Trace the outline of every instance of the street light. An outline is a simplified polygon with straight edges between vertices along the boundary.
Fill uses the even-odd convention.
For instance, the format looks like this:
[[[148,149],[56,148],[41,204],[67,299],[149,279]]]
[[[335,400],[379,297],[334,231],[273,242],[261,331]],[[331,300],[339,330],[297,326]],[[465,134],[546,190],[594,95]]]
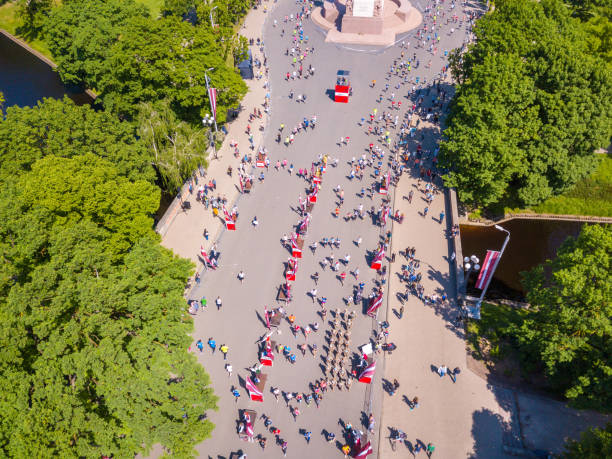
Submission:
[[[216,146],[215,144],[215,140],[213,139],[212,126],[214,123],[214,118],[209,115],[210,114],[205,114],[205,116],[202,120],[202,122],[205,128],[208,128],[210,145],[213,149],[214,155],[214,159],[218,159],[217,154]]]
[[[215,68],[210,67],[212,68],[208,68],[205,72],[205,80],[207,91],[210,100],[211,95],[210,97],[209,79],[206,73],[215,69]],[[216,120],[216,115],[217,114],[213,113],[213,117],[215,130],[215,133],[218,132]],[[212,102],[211,100],[211,112],[213,111]]]
[[[479,258],[473,255],[469,257],[464,257],[464,268],[467,272],[465,278],[464,290],[466,289],[472,269],[476,272],[480,271]]]
[[[481,295],[476,304],[480,307],[493,276],[501,258],[508,243],[510,239],[510,232],[499,225],[494,225],[494,228],[507,234],[504,242],[501,249],[498,257],[496,258],[490,274],[487,279],[486,283],[482,291]]]

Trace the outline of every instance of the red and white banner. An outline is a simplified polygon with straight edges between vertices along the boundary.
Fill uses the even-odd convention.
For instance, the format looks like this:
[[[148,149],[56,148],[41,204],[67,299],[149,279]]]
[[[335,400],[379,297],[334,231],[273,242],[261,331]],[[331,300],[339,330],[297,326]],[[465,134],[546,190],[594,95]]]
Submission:
[[[307,232],[309,223],[310,223],[310,216],[308,213],[301,222],[298,229],[299,233],[304,234]]]
[[[227,230],[235,231],[236,230],[235,223],[233,219],[228,212],[225,207],[226,206],[223,206],[224,218]]]
[[[321,184],[322,180],[320,176],[315,175],[313,178],[313,183],[316,184]]]
[[[370,440],[364,446],[354,457],[355,458],[366,458],[368,455],[373,453],[373,451]]]
[[[242,174],[239,174],[239,181],[241,193],[245,192],[244,191],[244,187]]]
[[[360,382],[370,384],[375,374],[376,362],[374,361],[359,375],[358,380]]]
[[[372,261],[371,265],[371,269],[378,270],[381,268],[385,253],[384,248],[384,246],[381,246],[377,253],[375,255]]]
[[[295,271],[291,270],[288,269],[286,272],[286,281],[295,281]]]
[[[488,250],[482,267],[478,278],[476,284],[476,288],[483,290],[492,276],[497,262],[500,256],[500,252]]]
[[[249,414],[245,413],[244,416],[245,424],[246,426],[245,431],[248,438],[249,436],[250,441],[252,441],[252,437],[254,436],[254,432],[251,419],[250,418]]]
[[[292,248],[292,256],[295,258],[301,258],[302,256],[302,252],[298,245],[297,241],[297,237],[295,233],[292,236],[291,242]]]
[[[376,296],[370,301],[370,305],[367,311],[367,315],[374,317],[377,310],[382,304],[383,302],[383,294],[382,290],[380,290],[377,296]]]
[[[246,388],[249,393],[251,400],[256,401],[263,402],[263,394],[256,386],[251,380],[248,376],[245,382]]]
[[[389,206],[383,206],[382,213],[382,225],[385,226],[386,226],[389,215],[391,210]]]
[[[312,203],[316,203],[317,201],[317,199],[318,187],[315,186],[313,191],[312,193],[308,195],[308,201]]]
[[[211,109],[213,116],[214,119],[216,120],[217,97],[217,89],[215,88],[209,88],[208,91]]]
[[[211,261],[205,249],[201,245],[201,255],[204,261],[205,268],[206,267],[210,267],[214,269],[215,269],[215,266]]]

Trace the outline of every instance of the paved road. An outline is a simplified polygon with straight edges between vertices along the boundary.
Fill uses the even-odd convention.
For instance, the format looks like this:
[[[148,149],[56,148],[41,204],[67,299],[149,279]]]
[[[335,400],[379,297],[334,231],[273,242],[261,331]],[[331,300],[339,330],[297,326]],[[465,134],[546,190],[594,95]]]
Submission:
[[[196,317],[194,339],[214,337],[218,345],[227,344],[234,375],[228,379],[222,356],[206,350],[197,356],[210,374],[215,391],[219,396],[219,411],[210,415],[216,426],[213,437],[197,447],[203,457],[228,457],[231,452],[243,448],[249,457],[283,457],[269,432],[265,454],[257,445],[240,442],[236,435],[237,408],[253,408],[270,416],[288,444],[288,457],[342,457],[337,445],[325,443],[321,431],[332,431],[341,439],[340,419],[358,426],[364,414],[373,411],[383,439],[372,438],[375,453],[372,457],[407,456],[407,448],[391,454],[387,426],[400,427],[412,437],[437,445],[435,457],[465,457],[478,450],[478,458],[499,456],[503,422],[507,416],[483,381],[465,371],[456,385],[431,374],[430,364],[462,365],[465,358],[463,338],[448,326],[446,311],[436,311],[411,298],[403,321],[392,323],[391,338],[400,348],[379,370],[371,387],[356,382],[350,391],[326,393],[320,408],[300,406],[302,414],[295,423],[284,401],[276,403],[268,389],[278,386],[284,391],[307,391],[308,383],[321,377],[320,360],[299,354],[295,366],[279,357],[270,371],[264,404],[249,401],[243,388],[237,404],[229,390],[257,359],[255,341],[266,331],[258,316],[266,305],[273,308],[288,252],[280,246],[281,235],[289,233],[300,217],[293,211],[299,195],[305,196],[306,183],[285,171],[277,172],[270,169],[263,184],[257,184],[252,194],[242,196],[238,203],[240,214],[237,232],[223,232],[219,244],[221,269],[205,274],[201,285],[192,292],[192,297],[206,296],[210,306]],[[356,193],[373,179],[366,177],[362,183],[345,179],[349,169],[345,161],[362,154],[371,139],[357,123],[374,108],[385,109],[375,101],[379,92],[367,86],[373,78],[383,85],[386,70],[400,52],[397,47],[382,51],[357,46],[362,52],[324,43],[322,34],[307,20],[304,28],[316,53],[304,61],[316,68],[314,77],[286,83],[283,75],[292,69],[284,52],[289,43],[292,27],[283,24],[282,17],[298,10],[293,2],[281,2],[270,15],[280,22],[276,29],[269,20],[264,36],[271,73],[272,115],[265,143],[272,163],[285,158],[297,168],[306,167],[322,153],[341,159],[338,168],[328,168],[313,215],[306,243],[333,236],[342,238],[341,249],[334,252],[336,258],[351,254],[350,270],[358,267],[369,293],[373,284],[373,271],[366,266],[365,252],[378,244],[380,230],[368,219],[349,224],[332,216],[336,198],[331,189],[340,183],[345,190],[344,212],[362,203],[366,209],[380,206],[380,195],[371,200],[357,197]],[[402,226],[394,226],[393,249],[416,246],[430,277],[425,283],[428,293],[449,288],[447,250],[442,224],[416,216],[423,206],[414,202],[410,208],[400,199],[416,182],[407,176],[400,183],[395,204],[408,216]],[[343,307],[342,298],[350,293],[353,280],[341,286],[335,275],[317,265],[332,250],[319,248],[314,255],[305,251],[294,287],[295,300],[289,307],[301,325],[321,321],[311,300],[305,294],[314,286],[309,274],[320,271],[319,294],[328,297],[328,308]],[[281,122],[289,128],[312,114],[318,117],[317,129],[298,134],[294,144],[288,147],[273,141]],[[333,86],[337,69],[351,70],[354,95],[349,104],[334,104],[327,93]],[[422,406],[412,414],[398,397],[383,396],[381,384],[383,372],[385,377],[397,377],[402,383],[400,392],[423,399]],[[351,342],[351,351],[368,341],[376,324],[358,310]],[[444,61],[434,57],[431,69],[423,68],[430,58],[418,49],[421,68],[412,73],[429,79],[439,71]],[[175,236],[172,246],[197,247],[201,228],[187,227],[189,244],[183,244]],[[276,341],[295,347],[305,339],[292,337],[286,323]],[[442,34],[440,49],[451,48],[451,38],[461,43],[463,38],[457,31],[452,37]],[[438,131],[422,125],[426,148],[431,145]],[[308,339],[321,349],[327,324]],[[287,97],[289,90],[307,94],[307,103],[297,103]],[[445,202],[438,196],[429,215],[437,217]],[[313,438],[308,446],[298,430],[312,430]],[[392,274],[390,307],[398,307],[392,295],[398,287]],[[350,146],[340,147],[336,144],[341,136],[351,136]],[[224,306],[218,312],[213,305],[215,297],[220,296]],[[241,269],[247,274],[243,285],[235,278]],[[264,433],[262,420],[256,421],[255,434]],[[255,215],[260,223],[256,230],[249,223]],[[481,435],[487,440],[474,446],[475,438]],[[351,242],[359,237],[363,240],[360,248]],[[487,414],[499,422],[485,423]],[[380,317],[393,317],[381,308]],[[406,87],[396,93],[405,96]],[[279,37],[284,26],[285,37]]]

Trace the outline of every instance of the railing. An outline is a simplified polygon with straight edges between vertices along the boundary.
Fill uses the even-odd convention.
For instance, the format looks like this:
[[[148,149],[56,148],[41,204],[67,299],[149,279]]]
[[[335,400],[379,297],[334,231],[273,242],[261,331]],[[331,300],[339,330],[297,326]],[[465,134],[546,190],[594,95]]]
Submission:
[[[491,226],[515,219],[549,220],[570,221],[593,223],[612,224],[612,217],[588,216],[553,214],[531,213],[513,213],[509,212],[502,216],[492,219],[470,220],[462,222],[462,224],[476,226]]]

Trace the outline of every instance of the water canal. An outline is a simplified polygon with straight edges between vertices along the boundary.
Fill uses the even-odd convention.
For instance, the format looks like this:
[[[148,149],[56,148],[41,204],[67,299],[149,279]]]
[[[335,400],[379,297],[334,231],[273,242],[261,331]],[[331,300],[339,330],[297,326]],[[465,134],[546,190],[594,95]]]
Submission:
[[[500,225],[511,233],[511,238],[500,262],[487,294],[487,298],[506,298],[521,301],[524,292],[520,282],[520,272],[531,269],[549,259],[554,258],[558,249],[566,238],[571,236],[576,237],[585,223],[581,222],[550,220],[514,219]],[[475,255],[483,262],[487,250],[500,250],[506,235],[492,226],[460,225],[463,257]],[[478,276],[472,272],[468,284],[468,293],[480,295],[480,291],[471,289]]]
[[[93,99],[79,88],[68,88],[61,81],[58,75],[49,64],[15,42],[7,36],[0,32],[0,90],[3,94],[5,99],[5,108],[14,105],[22,107],[36,105],[38,101],[46,97],[61,98],[66,94],[79,105],[93,102]]]

